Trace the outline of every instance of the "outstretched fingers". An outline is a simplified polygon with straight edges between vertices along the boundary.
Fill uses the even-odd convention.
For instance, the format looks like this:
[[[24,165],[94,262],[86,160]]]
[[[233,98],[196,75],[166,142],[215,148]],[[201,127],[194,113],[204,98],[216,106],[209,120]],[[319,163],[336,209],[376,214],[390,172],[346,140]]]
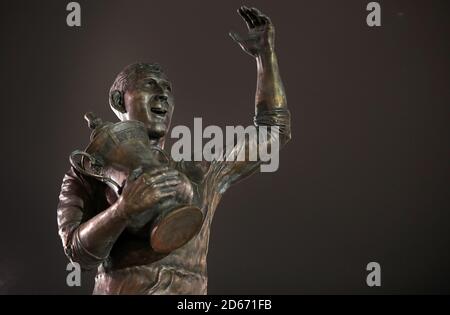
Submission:
[[[264,25],[264,22],[262,18],[261,20],[261,12],[255,8],[247,8],[249,16],[250,16],[255,26],[255,27],[259,27]]]
[[[253,19],[250,17],[248,8],[247,8],[244,6],[238,9],[238,11],[239,15],[243,18],[246,23],[248,28],[251,29],[255,27]]]
[[[272,24],[271,20],[270,19],[267,15],[264,14],[256,8],[254,7],[253,7],[249,9],[255,17],[256,17],[260,24],[260,26],[263,26]]]
[[[238,9],[238,12],[240,15],[245,21],[249,29],[250,29],[267,26],[272,24],[272,23],[269,17],[264,14],[256,8],[255,7],[249,8],[245,6],[243,6]]]

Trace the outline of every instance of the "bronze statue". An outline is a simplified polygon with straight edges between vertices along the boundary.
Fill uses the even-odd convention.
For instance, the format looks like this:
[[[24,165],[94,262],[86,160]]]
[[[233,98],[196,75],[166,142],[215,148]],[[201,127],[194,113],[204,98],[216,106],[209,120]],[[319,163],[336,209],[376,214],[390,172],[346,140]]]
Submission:
[[[92,113],[88,113],[85,117],[91,129],[94,129],[91,136],[91,141],[85,152],[77,150],[71,154],[70,159],[73,168],[81,174],[95,178],[107,184],[116,194],[116,198],[120,197],[122,190],[128,180],[134,180],[141,176],[150,177],[153,170],[165,165],[170,166],[172,161],[163,150],[157,146],[151,144],[146,126],[141,121],[133,120],[126,120],[116,123],[105,123]],[[200,230],[203,220],[203,216],[201,210],[192,204],[193,190],[189,180],[184,174],[180,173],[179,177],[184,179],[185,185],[171,190],[170,198],[161,198],[159,202],[148,210],[131,217],[127,226],[127,231],[134,234],[149,238],[151,248],[158,253],[169,253],[187,243]],[[76,162],[76,156],[81,156],[81,162]]]
[[[63,179],[57,212],[59,231],[66,255],[85,269],[98,268],[93,294],[207,294],[206,260],[211,222],[216,208],[223,194],[229,186],[256,172],[262,161],[229,161],[225,160],[175,162],[162,151],[174,108],[171,84],[159,65],[141,63],[128,66],[118,75],[110,90],[110,106],[122,122],[114,124],[104,122],[90,114],[86,117],[93,132],[90,145],[85,151],[75,151],[71,158],[72,166]],[[281,146],[290,140],[290,116],[274,50],[274,27],[269,18],[256,9],[243,6],[238,11],[247,24],[249,31],[248,36],[242,37],[230,32],[232,39],[257,60],[257,78],[255,127],[274,126],[279,128],[279,134],[269,134],[269,144],[277,140]],[[250,148],[258,143],[252,139],[242,139],[233,148],[233,154]]]

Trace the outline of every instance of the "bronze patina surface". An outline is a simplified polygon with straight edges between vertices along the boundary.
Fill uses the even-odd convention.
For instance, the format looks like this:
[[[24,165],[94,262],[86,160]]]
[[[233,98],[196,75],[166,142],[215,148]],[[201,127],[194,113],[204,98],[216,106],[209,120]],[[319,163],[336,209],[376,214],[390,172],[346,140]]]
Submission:
[[[59,231],[67,256],[85,269],[98,268],[93,294],[207,294],[207,270],[206,262],[211,222],[221,197],[230,186],[256,172],[262,161],[230,161],[226,159],[211,161],[163,161],[155,153],[163,150],[174,107],[174,101],[171,84],[161,67],[155,64],[138,63],[126,67],[117,77],[110,90],[110,106],[122,122],[106,124],[112,136],[117,135],[116,130],[126,126],[135,128],[127,140],[131,143],[125,151],[121,146],[107,148],[108,140],[96,142],[95,138],[106,135],[101,130],[102,121],[88,114],[90,126],[98,131],[92,138],[83,158],[77,161],[73,155],[73,165],[66,174],[62,183],[57,212]],[[248,26],[248,34],[243,37],[231,32],[230,37],[257,62],[257,81],[254,124],[257,128],[261,126],[279,126],[279,134],[269,134],[268,142],[278,141],[281,147],[291,139],[290,118],[274,48],[275,29],[270,19],[255,8],[241,7],[238,11]],[[238,154],[257,145],[256,139],[245,138],[238,142],[228,154]],[[178,229],[189,231],[174,237],[171,232]],[[99,158],[91,165],[85,165],[91,156]],[[166,220],[155,220],[152,216],[157,212]],[[133,160],[125,158],[134,151]],[[145,135],[142,139],[142,129]]]
[[[94,129],[91,136],[91,141],[85,151],[75,151],[71,154],[70,161],[74,169],[84,175],[95,178],[108,185],[116,193],[116,197],[120,197],[123,188],[128,181],[133,181],[142,175],[147,186],[151,186],[154,179],[152,175],[153,170],[158,169],[164,166],[173,168],[170,157],[159,147],[151,144],[146,127],[142,122],[135,120],[126,120],[116,123],[103,122],[92,113],[88,113],[85,117],[90,128]],[[152,249],[159,253],[168,253],[182,246],[192,238],[199,230],[204,219],[200,209],[192,205],[193,189],[191,182],[184,174],[180,173],[178,178],[184,185],[179,184],[178,189],[171,189],[173,194],[161,199],[156,205],[131,217],[127,227],[127,231],[137,236],[147,237],[150,242]],[[77,162],[76,156],[81,156],[81,161]]]

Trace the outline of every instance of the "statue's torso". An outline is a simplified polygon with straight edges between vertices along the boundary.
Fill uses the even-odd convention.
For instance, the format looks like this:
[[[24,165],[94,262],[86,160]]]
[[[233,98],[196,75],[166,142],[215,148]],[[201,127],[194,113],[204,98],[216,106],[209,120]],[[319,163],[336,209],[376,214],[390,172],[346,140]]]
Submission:
[[[193,204],[202,210],[204,217],[204,221],[200,232],[185,245],[167,255],[155,253],[151,248],[148,239],[138,237],[125,231],[116,242],[108,259],[99,267],[95,285],[94,294],[206,294],[207,286],[207,271],[206,260],[208,249],[210,226],[213,215],[221,196],[207,180],[200,183],[193,183],[194,191],[194,200]],[[115,201],[113,195],[107,189],[106,194],[110,203]]]

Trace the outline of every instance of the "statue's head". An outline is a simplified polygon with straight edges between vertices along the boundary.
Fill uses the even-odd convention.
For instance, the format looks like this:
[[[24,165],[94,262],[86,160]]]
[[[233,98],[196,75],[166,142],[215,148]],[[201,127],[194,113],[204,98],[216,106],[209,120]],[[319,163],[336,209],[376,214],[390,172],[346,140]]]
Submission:
[[[155,139],[159,139],[165,136],[169,129],[174,107],[174,98],[172,92],[172,87],[166,76],[158,64],[140,63],[136,63],[128,66],[119,73],[111,87],[109,95],[109,101],[111,107],[120,120],[135,120],[143,122],[147,128],[150,138]]]

